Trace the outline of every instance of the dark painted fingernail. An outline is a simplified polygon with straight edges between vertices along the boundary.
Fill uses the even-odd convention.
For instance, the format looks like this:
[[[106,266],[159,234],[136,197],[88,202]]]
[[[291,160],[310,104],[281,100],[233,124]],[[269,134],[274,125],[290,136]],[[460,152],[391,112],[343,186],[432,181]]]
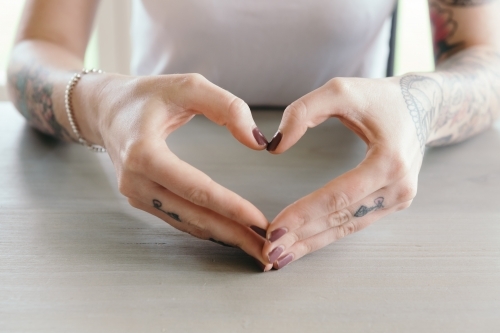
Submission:
[[[276,150],[282,138],[282,134],[279,130],[274,136],[270,143],[268,144],[266,149],[271,152]]]
[[[269,241],[273,242],[277,240],[287,233],[287,229],[283,228],[279,228],[271,232],[269,239]]]
[[[290,253],[288,254],[282,258],[280,258],[277,262],[277,269],[281,269],[282,268],[288,264],[293,260],[294,256],[294,254],[292,253]]]
[[[255,127],[252,132],[255,139],[258,144],[262,146],[268,145],[268,141],[262,133],[257,127]]]
[[[271,251],[268,255],[269,262],[272,263],[278,259],[284,250],[284,248],[283,246],[279,246]]]
[[[250,228],[256,233],[261,236],[261,237],[266,238],[267,231],[259,227],[255,226],[251,226]]]
[[[256,258],[255,261],[257,265],[263,273],[265,271],[265,267],[267,266],[258,260]]]

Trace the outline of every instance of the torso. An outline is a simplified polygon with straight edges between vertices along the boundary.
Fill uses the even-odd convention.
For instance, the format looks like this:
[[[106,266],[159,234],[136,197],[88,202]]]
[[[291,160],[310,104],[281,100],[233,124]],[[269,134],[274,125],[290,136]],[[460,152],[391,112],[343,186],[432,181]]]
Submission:
[[[389,49],[390,17],[395,5],[395,0],[303,0],[299,1],[281,0],[164,0],[134,0],[132,28],[133,44],[132,71],[139,75],[148,75],[195,72],[200,73],[216,84],[243,98],[249,105],[286,105],[336,76],[381,77],[385,75]]]

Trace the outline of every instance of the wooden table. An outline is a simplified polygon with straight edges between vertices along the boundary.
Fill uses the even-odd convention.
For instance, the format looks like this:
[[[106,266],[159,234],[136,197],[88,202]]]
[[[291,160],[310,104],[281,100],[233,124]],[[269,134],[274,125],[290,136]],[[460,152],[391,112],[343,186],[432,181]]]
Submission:
[[[500,125],[480,136],[460,145],[428,151],[421,171],[419,193],[411,208],[383,219],[367,229],[308,256],[280,271],[260,274],[252,260],[239,250],[227,248],[180,233],[158,219],[131,208],[117,190],[112,164],[107,156],[93,153],[80,146],[63,144],[44,137],[29,129],[10,104],[1,103],[0,112],[0,332],[359,332],[500,332]],[[219,182],[250,200],[271,220],[286,205],[356,165],[365,154],[364,144],[334,119],[309,132],[292,150],[280,156],[250,151],[238,143],[224,130],[199,116],[167,140],[172,150]],[[256,122],[269,138],[279,123],[281,111],[255,112]]]

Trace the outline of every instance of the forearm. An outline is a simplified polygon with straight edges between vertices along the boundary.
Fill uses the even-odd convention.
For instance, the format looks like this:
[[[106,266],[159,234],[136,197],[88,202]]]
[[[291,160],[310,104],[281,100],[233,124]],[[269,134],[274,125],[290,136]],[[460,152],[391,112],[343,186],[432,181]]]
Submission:
[[[65,141],[74,141],[76,138],[71,129],[64,105],[64,95],[66,86],[72,75],[83,67],[83,59],[56,44],[40,40],[27,40],[19,43],[14,47],[8,69],[8,88],[10,98],[18,110],[27,120],[30,125],[44,133]],[[89,126],[89,116],[92,111],[84,101],[90,92],[79,92],[78,96],[74,95],[72,101],[74,109],[79,111],[74,115],[82,133],[93,138],[95,136]]]
[[[415,125],[421,145],[436,146],[460,142],[489,128],[500,115],[500,53],[491,48],[485,47],[474,47],[459,52],[439,64],[434,73],[412,73],[403,76],[400,81],[402,92]]]

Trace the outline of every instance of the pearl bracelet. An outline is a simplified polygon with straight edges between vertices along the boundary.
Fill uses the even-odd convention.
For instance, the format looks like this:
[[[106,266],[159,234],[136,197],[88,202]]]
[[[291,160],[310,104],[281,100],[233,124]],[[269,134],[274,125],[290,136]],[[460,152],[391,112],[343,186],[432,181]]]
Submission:
[[[106,152],[105,148],[98,145],[91,144],[82,137],[74,119],[73,109],[71,102],[71,98],[74,88],[83,75],[91,73],[99,73],[97,74],[105,73],[101,70],[95,69],[82,69],[81,73],[75,73],[74,75],[68,83],[66,87],[65,94],[65,107],[68,119],[73,132],[77,138],[78,142],[89,149],[96,152]]]

